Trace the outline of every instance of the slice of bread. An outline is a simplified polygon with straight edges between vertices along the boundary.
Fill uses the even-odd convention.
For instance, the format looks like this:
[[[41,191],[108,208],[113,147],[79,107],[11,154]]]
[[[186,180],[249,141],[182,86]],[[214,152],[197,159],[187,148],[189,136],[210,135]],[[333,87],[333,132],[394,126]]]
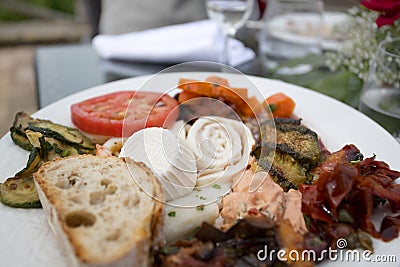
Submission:
[[[67,266],[149,266],[152,262],[150,257],[151,247],[161,228],[163,203],[152,198],[163,199],[163,194],[157,179],[143,163],[138,163],[128,159],[122,159],[114,157],[99,157],[88,155],[82,155],[75,157],[68,157],[45,163],[34,175],[36,186],[50,226],[67,259]]]

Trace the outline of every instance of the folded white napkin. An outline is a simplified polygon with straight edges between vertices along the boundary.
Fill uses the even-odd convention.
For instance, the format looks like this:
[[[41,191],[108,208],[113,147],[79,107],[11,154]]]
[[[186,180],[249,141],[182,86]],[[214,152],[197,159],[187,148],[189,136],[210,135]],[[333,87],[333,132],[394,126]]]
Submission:
[[[102,58],[107,59],[114,59],[158,63],[177,63],[191,61],[210,61],[221,62],[221,57],[223,49],[223,37],[219,29],[217,24],[209,20],[198,21],[182,24],[167,26],[139,32],[135,32],[117,35],[98,35],[93,39],[92,44]],[[230,57],[229,64],[232,66],[237,66],[251,60],[255,57],[254,51],[244,46],[242,42],[232,38],[228,43]]]

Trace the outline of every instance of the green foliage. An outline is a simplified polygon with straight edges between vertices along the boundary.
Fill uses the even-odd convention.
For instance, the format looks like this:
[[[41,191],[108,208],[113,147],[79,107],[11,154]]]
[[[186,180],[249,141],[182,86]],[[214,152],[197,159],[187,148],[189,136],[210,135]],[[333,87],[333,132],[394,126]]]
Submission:
[[[68,13],[73,14],[74,10],[74,5],[75,1],[73,0],[19,0],[22,1],[27,2],[38,6],[45,7],[56,10],[61,11]]]
[[[283,63],[278,67],[293,67],[299,64],[305,63],[309,64],[314,68],[311,72],[301,75],[282,75],[275,73],[268,77],[278,79],[294,84],[305,87],[324,94],[330,96],[356,108],[358,105],[359,96],[363,83],[356,75],[347,70],[330,71],[325,64],[326,60],[325,56],[310,55],[300,59],[289,60]]]
[[[26,2],[34,5],[40,7],[44,7],[67,13],[72,14],[74,13],[75,5],[75,1],[73,0],[17,0],[19,1]],[[23,14],[18,13],[0,6],[0,21],[19,21],[31,19],[30,17]]]
[[[17,13],[4,8],[0,7],[0,21],[19,21],[29,19],[29,17],[22,14]]]
[[[385,40],[397,37],[400,37],[400,19],[396,20],[393,26],[387,25],[378,28],[375,21],[379,15],[379,12],[369,10],[363,7],[357,7],[357,6],[347,10],[351,18],[338,29],[339,34],[345,37],[346,41],[345,40],[340,48],[337,52],[329,53],[327,57],[327,64],[331,70],[336,70],[345,69],[355,74],[360,79],[365,80],[368,73],[370,60],[375,56],[379,42]]]

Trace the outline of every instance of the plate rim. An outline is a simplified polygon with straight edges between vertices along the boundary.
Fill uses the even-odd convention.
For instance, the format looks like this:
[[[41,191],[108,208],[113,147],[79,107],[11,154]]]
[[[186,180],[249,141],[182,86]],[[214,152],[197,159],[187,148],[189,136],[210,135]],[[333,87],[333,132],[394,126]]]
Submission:
[[[305,45],[313,43],[310,38],[304,35],[300,34],[291,33],[287,31],[282,32],[275,30],[271,30],[271,35],[276,38],[291,42],[292,43]],[[321,15],[322,22],[324,27],[328,26],[331,27],[336,23],[340,23],[344,21],[350,17],[347,13],[339,11],[324,11]],[[328,39],[322,35],[320,39],[321,47],[326,50],[335,50],[339,49],[341,42],[339,41]],[[285,17],[289,14],[283,14],[281,15],[275,16],[271,18],[271,23],[275,23],[274,22],[282,24],[279,20],[285,21]],[[308,15],[303,13],[302,18],[306,18]]]
[[[311,95],[316,98],[320,98],[331,103],[339,108],[344,109],[344,111],[349,111],[357,117],[361,117],[370,126],[378,129],[377,131],[382,134],[387,133],[386,139],[391,135],[385,131],[381,126],[368,117],[340,101],[331,97],[304,87],[287,83],[282,81],[256,76],[243,74],[256,84],[260,82],[270,84],[268,85],[277,87],[282,86],[284,92],[288,88],[293,91],[298,90],[298,93],[306,92],[306,95]],[[160,74],[155,74],[151,75],[147,75],[123,79],[87,88],[87,89],[77,92],[59,100],[39,110],[32,114],[35,117],[47,117],[43,116],[47,111],[58,107],[64,103],[68,102],[71,104],[76,100],[83,100],[82,96],[87,95],[86,97],[89,98],[94,97],[89,93],[97,91],[99,95],[104,94],[105,91],[109,92],[114,91],[123,90],[126,88],[117,88],[120,86],[125,86],[133,81],[140,83],[144,82],[155,75],[160,75]],[[161,75],[165,75],[174,77],[175,78],[183,75],[204,76],[212,74],[214,75],[227,76],[227,80],[232,75],[243,75],[238,73],[203,72],[177,72],[173,73],[162,73]],[[0,148],[7,142],[16,147],[9,137],[9,131],[0,140]],[[320,266],[331,265],[332,263],[323,263],[323,265]],[[400,260],[400,251],[397,256]],[[340,263],[333,262],[335,266]],[[400,147],[393,137],[394,142]],[[400,243],[400,237],[396,240]],[[363,262],[360,266],[366,266]],[[374,245],[376,246],[376,240],[374,240]],[[0,211],[4,210],[0,206]],[[389,243],[385,243],[387,248]],[[61,108],[70,108],[65,106]],[[381,253],[385,251],[378,250]],[[19,148],[15,148],[14,152]],[[14,213],[22,213],[20,211]],[[2,241],[0,243],[3,247]],[[37,262],[32,265],[38,264]]]

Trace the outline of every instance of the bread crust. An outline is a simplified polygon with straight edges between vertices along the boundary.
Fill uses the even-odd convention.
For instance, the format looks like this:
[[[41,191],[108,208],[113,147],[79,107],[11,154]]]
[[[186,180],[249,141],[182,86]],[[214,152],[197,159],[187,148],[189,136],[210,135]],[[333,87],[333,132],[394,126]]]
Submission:
[[[149,168],[142,163],[138,163],[128,159],[122,159],[114,157],[100,157],[89,155],[82,155],[74,157],[68,157],[44,163],[34,175],[36,187],[47,217],[48,222],[66,258],[68,266],[148,266],[152,262],[150,258],[151,249],[154,241],[159,241],[160,231],[163,219],[163,203],[155,199],[163,200],[163,193],[160,184]]]

